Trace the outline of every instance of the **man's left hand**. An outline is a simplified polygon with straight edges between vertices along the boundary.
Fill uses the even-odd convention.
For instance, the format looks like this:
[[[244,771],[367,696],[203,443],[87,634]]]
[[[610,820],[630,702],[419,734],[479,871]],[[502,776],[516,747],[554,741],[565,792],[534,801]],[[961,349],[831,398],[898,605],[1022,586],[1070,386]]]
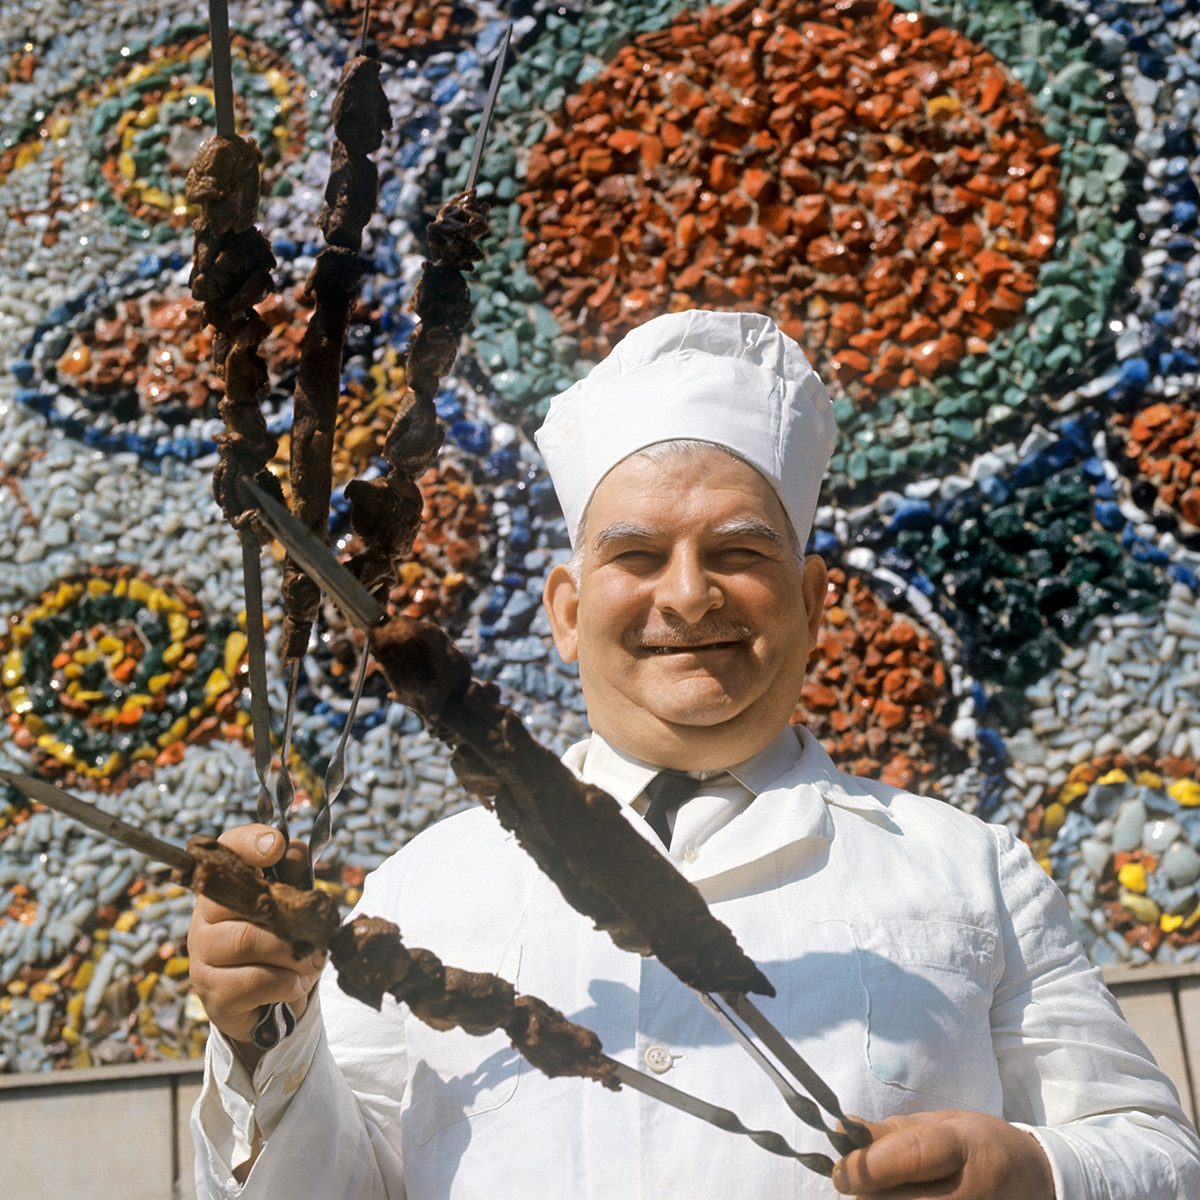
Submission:
[[[893,1117],[867,1126],[875,1139],[870,1146],[852,1152],[834,1167],[833,1182],[839,1193],[881,1200],[1054,1200],[1054,1187],[1049,1163],[1038,1142],[1029,1133],[995,1117],[968,1111],[949,1110]]]

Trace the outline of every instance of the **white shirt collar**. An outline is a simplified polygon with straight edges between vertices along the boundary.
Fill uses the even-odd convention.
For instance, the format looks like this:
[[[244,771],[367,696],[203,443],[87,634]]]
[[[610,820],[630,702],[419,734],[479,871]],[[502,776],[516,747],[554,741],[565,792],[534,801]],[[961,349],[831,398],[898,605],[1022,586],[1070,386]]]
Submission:
[[[766,857],[787,845],[808,838],[830,840],[835,833],[830,807],[852,810],[882,824],[892,824],[882,797],[889,789],[840,773],[812,734],[799,725],[784,728],[761,752],[727,770],[757,798],[731,821],[694,846],[699,852],[691,865],[679,864],[686,875],[694,880]],[[588,741],[573,746],[564,757],[566,764],[587,781],[602,787],[630,808],[659,769],[593,735]]]
[[[870,790],[870,781],[845,776],[836,767],[814,736],[803,726],[786,726],[765,748],[746,760],[725,769],[756,796],[787,781],[785,786],[812,785],[831,803],[858,811],[886,813],[886,807]],[[632,804],[661,768],[639,759],[615,746],[594,732],[590,738],[571,747],[564,756],[565,763],[581,777],[602,787],[623,804]],[[720,772],[694,772],[697,778],[704,779]],[[854,790],[848,790],[846,784],[852,780]]]

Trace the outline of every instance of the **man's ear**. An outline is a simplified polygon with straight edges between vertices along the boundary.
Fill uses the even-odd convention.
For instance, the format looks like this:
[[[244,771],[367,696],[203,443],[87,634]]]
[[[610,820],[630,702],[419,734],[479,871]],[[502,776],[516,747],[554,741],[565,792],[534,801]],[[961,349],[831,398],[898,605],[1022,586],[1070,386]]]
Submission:
[[[555,644],[559,654],[565,662],[575,662],[578,656],[578,632],[577,627],[579,598],[578,584],[569,569],[561,564],[554,567],[547,578],[543,594],[543,603],[548,616]]]
[[[823,559],[817,555],[806,555],[804,563],[802,582],[802,591],[808,623],[810,649],[816,645],[824,615],[825,604],[828,588],[828,572]]]

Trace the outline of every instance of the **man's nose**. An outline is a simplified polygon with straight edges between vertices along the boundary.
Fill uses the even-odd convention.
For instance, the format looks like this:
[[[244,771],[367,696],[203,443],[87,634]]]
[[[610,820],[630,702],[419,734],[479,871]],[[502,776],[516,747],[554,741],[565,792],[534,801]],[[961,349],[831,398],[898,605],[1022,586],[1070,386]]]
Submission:
[[[723,605],[723,594],[715,579],[695,553],[677,552],[671,556],[660,577],[655,601],[661,611],[672,614],[690,624],[694,624],[709,612]]]

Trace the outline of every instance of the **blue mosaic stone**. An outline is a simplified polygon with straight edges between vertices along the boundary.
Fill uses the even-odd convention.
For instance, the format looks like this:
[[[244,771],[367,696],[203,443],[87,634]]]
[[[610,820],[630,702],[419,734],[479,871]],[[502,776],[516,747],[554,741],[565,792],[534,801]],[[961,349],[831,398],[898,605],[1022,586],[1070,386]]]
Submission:
[[[1125,519],[1118,506],[1115,502],[1108,500],[1098,500],[1094,506],[1094,510],[1097,521],[1107,530],[1115,532],[1123,528]]]
[[[525,591],[517,591],[512,594],[501,615],[496,621],[494,627],[497,636],[508,636],[524,632],[540,607],[540,599]]]
[[[1180,201],[1200,204],[1200,191],[1190,177],[1185,176],[1168,180],[1160,190],[1160,194],[1164,199],[1173,204]]]
[[[1006,483],[997,476],[993,476],[979,482],[979,488],[984,497],[993,505],[1002,505],[1008,500],[1011,494],[1011,490]]]
[[[447,422],[456,422],[462,417],[464,409],[460,399],[452,391],[442,390],[435,398],[435,410],[440,420]]]
[[[834,533],[827,530],[815,530],[810,540],[811,552],[825,556],[833,556],[841,550],[841,543]]]
[[[32,381],[34,376],[34,368],[33,363],[26,359],[16,359],[10,365],[11,372],[19,384],[26,385]]]
[[[509,662],[515,664],[521,664],[544,661],[547,657],[548,652],[544,641],[537,637],[522,637],[504,643],[503,652],[505,659]]]
[[[932,507],[927,500],[905,499],[897,507],[888,526],[889,530],[928,530],[934,525],[934,516]]]
[[[436,109],[426,108],[420,110],[404,124],[402,134],[404,143],[412,143],[423,147],[433,140],[440,128],[441,118]]]
[[[1195,224],[1200,213],[1200,206],[1191,201],[1180,201],[1172,206],[1171,213],[1172,226],[1177,230],[1182,231]]]
[[[509,478],[516,473],[520,465],[519,451],[514,446],[506,446],[491,452],[484,461],[483,470],[486,477],[492,480],[499,480]]]
[[[998,731],[990,728],[979,729],[977,740],[980,756],[980,768],[987,774],[992,774],[1001,770],[1007,756],[1004,740]]]
[[[1057,429],[1063,437],[1072,443],[1079,452],[1086,454],[1090,453],[1091,447],[1091,431],[1087,422],[1081,419],[1073,417],[1068,417],[1059,424]]]
[[[504,610],[510,595],[509,589],[498,585],[493,589],[486,606],[481,614],[481,619],[488,624],[494,623]]]
[[[1193,591],[1200,590],[1200,576],[1184,565],[1179,563],[1174,563],[1167,567],[1167,575],[1174,582],[1178,582],[1183,584]]]
[[[498,19],[489,22],[481,31],[476,41],[477,53],[484,58],[497,48],[504,33],[510,22],[506,19]]]
[[[1021,461],[1012,474],[1011,481],[1014,486],[1019,488],[1033,486],[1043,482],[1048,476],[1050,472],[1050,466],[1045,455],[1040,452]]]
[[[1070,464],[1076,458],[1076,451],[1074,446],[1064,439],[1059,441],[1048,447],[1042,453],[1045,461],[1052,470],[1058,470]]]
[[[377,205],[382,214],[389,216],[395,216],[406,181],[403,175],[394,174],[384,181],[379,190]],[[401,166],[412,166],[416,163],[406,163],[402,161],[412,147],[407,141],[401,148]],[[420,148],[417,146],[416,157],[420,157]]]
[[[1119,371],[1119,382],[1121,387],[1128,388],[1142,388],[1148,383],[1151,375],[1150,365],[1146,359],[1139,356],[1125,360],[1121,365]]]
[[[530,504],[536,514],[543,516],[556,515],[559,511],[559,504],[551,482],[548,478],[541,478],[533,481],[528,488]]]
[[[486,455],[492,444],[492,432],[483,421],[453,420],[446,432],[453,443],[470,454]]]
[[[1183,288],[1187,282],[1187,274],[1186,269],[1180,262],[1168,261],[1163,268],[1163,278],[1166,283],[1173,287]]]

